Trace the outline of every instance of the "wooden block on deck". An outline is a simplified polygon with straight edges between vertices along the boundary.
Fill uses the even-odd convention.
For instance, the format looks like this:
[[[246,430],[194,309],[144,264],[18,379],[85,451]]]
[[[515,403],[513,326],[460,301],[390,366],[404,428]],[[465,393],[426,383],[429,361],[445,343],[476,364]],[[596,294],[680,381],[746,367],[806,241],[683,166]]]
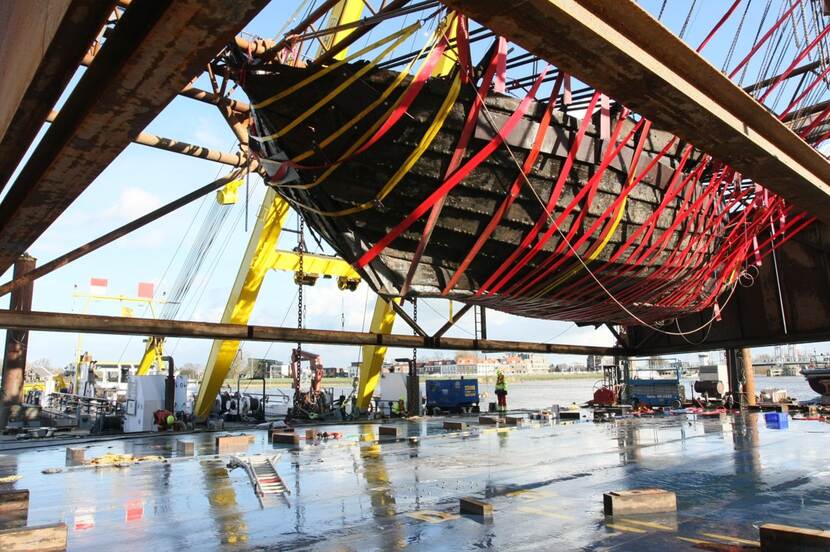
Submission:
[[[646,514],[650,513],[673,512],[677,510],[675,493],[659,489],[636,489],[632,490],[616,491],[603,494],[605,515]]]
[[[50,552],[65,551],[67,547],[67,527],[65,523],[58,523],[54,524],[42,525],[10,529],[0,531],[0,550],[7,552],[28,552],[34,550],[42,552]]]
[[[253,435],[240,434],[242,435],[229,435],[217,436],[215,439],[216,448],[219,453],[226,451],[239,450],[244,450],[255,440]]]
[[[470,497],[462,497],[460,500],[460,512],[463,514],[468,514],[484,516],[492,516],[492,504]]]
[[[192,441],[177,440],[177,453],[180,455],[186,455],[191,456],[195,454],[195,443]]]
[[[467,424],[463,422],[455,421],[443,421],[443,429],[450,430],[457,430],[462,431],[467,429]]]
[[[526,420],[524,416],[505,416],[505,422],[509,425],[519,425],[525,422],[525,420]]]
[[[85,457],[85,448],[75,448],[67,447],[66,452],[66,465],[74,465],[83,464]]]
[[[21,490],[16,490],[0,491],[0,529],[8,529],[12,528],[23,527],[27,524],[29,504],[29,492],[26,488]]]
[[[382,439],[389,439],[387,438],[397,439],[398,435],[398,428],[394,426],[379,426],[378,431],[379,437]]]
[[[774,524],[765,524],[760,527],[761,552],[780,552],[796,550],[802,552],[817,552],[830,550],[830,531],[807,529],[784,525]]]
[[[486,425],[497,425],[499,421],[498,417],[494,416],[480,416],[478,420],[479,424]]]
[[[272,444],[283,444],[296,445],[300,444],[300,435],[294,432],[273,432],[272,435]]]

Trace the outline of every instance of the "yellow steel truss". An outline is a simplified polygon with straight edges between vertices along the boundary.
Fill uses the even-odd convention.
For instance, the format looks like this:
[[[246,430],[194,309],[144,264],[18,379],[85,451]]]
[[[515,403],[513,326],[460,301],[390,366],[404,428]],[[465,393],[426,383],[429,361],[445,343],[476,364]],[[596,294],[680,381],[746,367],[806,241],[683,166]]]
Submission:
[[[221,320],[224,323],[247,324],[265,276],[275,263],[277,256],[276,246],[279,236],[288,216],[289,210],[288,202],[276,194],[272,187],[267,190],[238,273]],[[231,340],[218,340],[213,342],[206,367],[205,373],[197,397],[194,412],[197,417],[203,418],[208,416],[217,395],[239,348],[239,341]]]
[[[365,411],[369,406],[375,389],[379,380],[382,367],[387,349],[385,346],[371,346],[367,345],[362,347],[362,359],[359,371],[359,384],[357,398],[357,407]],[[371,333],[390,334],[392,330],[396,316],[396,312],[392,306],[391,301],[400,304],[400,298],[395,298],[390,301],[378,296],[376,300],[370,328]]]
[[[357,21],[360,17],[364,8],[364,0],[343,0],[331,10],[327,23],[328,28],[334,27]],[[322,37],[321,42],[321,47],[318,52],[319,56],[353,32],[353,29],[344,29],[333,34]],[[345,49],[335,56],[334,59],[341,60],[345,58],[347,54]]]

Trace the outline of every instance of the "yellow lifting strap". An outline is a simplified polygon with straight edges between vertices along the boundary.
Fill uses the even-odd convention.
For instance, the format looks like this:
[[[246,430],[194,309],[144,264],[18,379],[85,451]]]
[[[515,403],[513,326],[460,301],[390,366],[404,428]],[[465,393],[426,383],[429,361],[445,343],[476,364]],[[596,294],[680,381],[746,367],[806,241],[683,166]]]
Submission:
[[[350,55],[346,58],[315,72],[305,79],[274,95],[258,103],[251,105],[255,109],[260,109],[288,96],[312,83],[345,64],[355,60],[361,56],[389,42],[410,36],[420,27],[419,21],[394,33]]]
[[[386,183],[374,198],[355,206],[339,210],[329,211],[319,210],[292,200],[292,205],[323,216],[337,217],[350,215],[373,208],[390,194],[420,158],[430,145],[441,128],[452,109],[459,93],[461,84],[460,78],[457,74],[453,80],[448,94],[440,107],[431,124],[416,147],[392,177]]]
[[[357,407],[363,410],[368,408],[378,383],[387,348],[386,346],[363,345],[362,350],[362,359],[359,371],[359,383],[357,397]],[[391,301],[385,299],[381,296],[377,296],[370,328],[370,332],[387,335],[391,333],[397,313],[392,306]],[[395,298],[391,299],[400,305],[400,298]]]
[[[392,51],[396,48],[408,38],[409,34],[404,34],[386,48],[376,57],[369,63],[362,67],[339,85],[292,121],[279,130],[271,134],[264,136],[259,136],[251,135],[250,138],[260,142],[266,142],[274,140],[286,134],[322,108],[327,107],[331,105],[331,101],[364,75],[371,70]],[[413,33],[416,26],[410,26]]]
[[[321,184],[339,167],[342,162],[348,158],[371,137],[390,116],[400,103],[408,91],[415,83],[414,78],[406,88],[386,111],[341,155],[335,163],[323,172],[321,176],[310,183],[298,184],[278,184],[277,186],[286,188],[311,189]],[[327,146],[345,132],[353,129],[355,123],[361,120],[389,97],[394,91],[409,75],[411,68],[418,59],[424,58],[425,51],[427,59],[437,43],[434,36],[432,40],[425,43],[418,55],[413,58],[404,70],[399,73],[391,85],[384,91],[382,95],[331,135],[319,143],[321,149]],[[318,152],[316,148],[306,151],[291,160],[295,162],[299,162]],[[423,66],[428,60],[424,59]]]
[[[282,229],[288,218],[289,204],[272,189],[268,187],[235,282],[224,311],[221,322],[235,324],[247,324],[251,314],[265,276],[275,263],[277,255],[276,246]],[[212,345],[204,376],[197,397],[194,412],[198,418],[207,418],[212,408],[213,402],[219,391],[238,350],[240,342],[233,340],[215,340]]]

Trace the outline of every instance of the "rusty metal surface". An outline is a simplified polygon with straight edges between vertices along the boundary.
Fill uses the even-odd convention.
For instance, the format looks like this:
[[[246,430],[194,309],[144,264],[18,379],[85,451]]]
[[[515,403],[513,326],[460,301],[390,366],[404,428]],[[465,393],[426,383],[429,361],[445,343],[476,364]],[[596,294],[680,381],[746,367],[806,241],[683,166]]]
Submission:
[[[102,27],[115,4],[114,0],[90,0],[82,2],[0,2],[0,63],[5,75],[13,74],[14,78],[4,77],[0,85],[0,185],[2,190],[33,140],[45,119],[76,70],[80,61]]]
[[[722,320],[713,324],[707,335],[702,331],[683,338],[679,336],[668,336],[643,327],[628,327],[627,331],[631,346],[638,355],[650,355],[671,352],[708,350],[729,347],[767,345],[830,340],[830,227],[820,223],[815,223],[786,243],[777,252],[778,276],[776,281],[774,258],[770,256],[765,259],[752,285],[738,288],[733,299],[722,309]],[[708,310],[679,320],[680,327],[685,330],[699,327],[712,316]],[[673,324],[668,329],[677,331]]]
[[[4,272],[18,255],[27,249],[71,203],[194,77],[201,73],[206,63],[266,4],[268,0],[242,0],[235,2],[219,0],[181,0],[174,2],[135,0],[131,5],[81,80],[17,179],[0,207],[0,272]]]

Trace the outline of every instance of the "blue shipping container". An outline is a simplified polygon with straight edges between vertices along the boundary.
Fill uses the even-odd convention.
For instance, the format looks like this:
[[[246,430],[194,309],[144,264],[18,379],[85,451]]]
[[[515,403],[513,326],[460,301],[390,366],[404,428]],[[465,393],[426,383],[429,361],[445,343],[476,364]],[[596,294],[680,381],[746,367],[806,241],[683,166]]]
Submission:
[[[427,408],[437,408],[449,410],[455,410],[468,407],[477,406],[479,401],[478,379],[471,379],[460,378],[456,379],[426,380],[426,404]]]

